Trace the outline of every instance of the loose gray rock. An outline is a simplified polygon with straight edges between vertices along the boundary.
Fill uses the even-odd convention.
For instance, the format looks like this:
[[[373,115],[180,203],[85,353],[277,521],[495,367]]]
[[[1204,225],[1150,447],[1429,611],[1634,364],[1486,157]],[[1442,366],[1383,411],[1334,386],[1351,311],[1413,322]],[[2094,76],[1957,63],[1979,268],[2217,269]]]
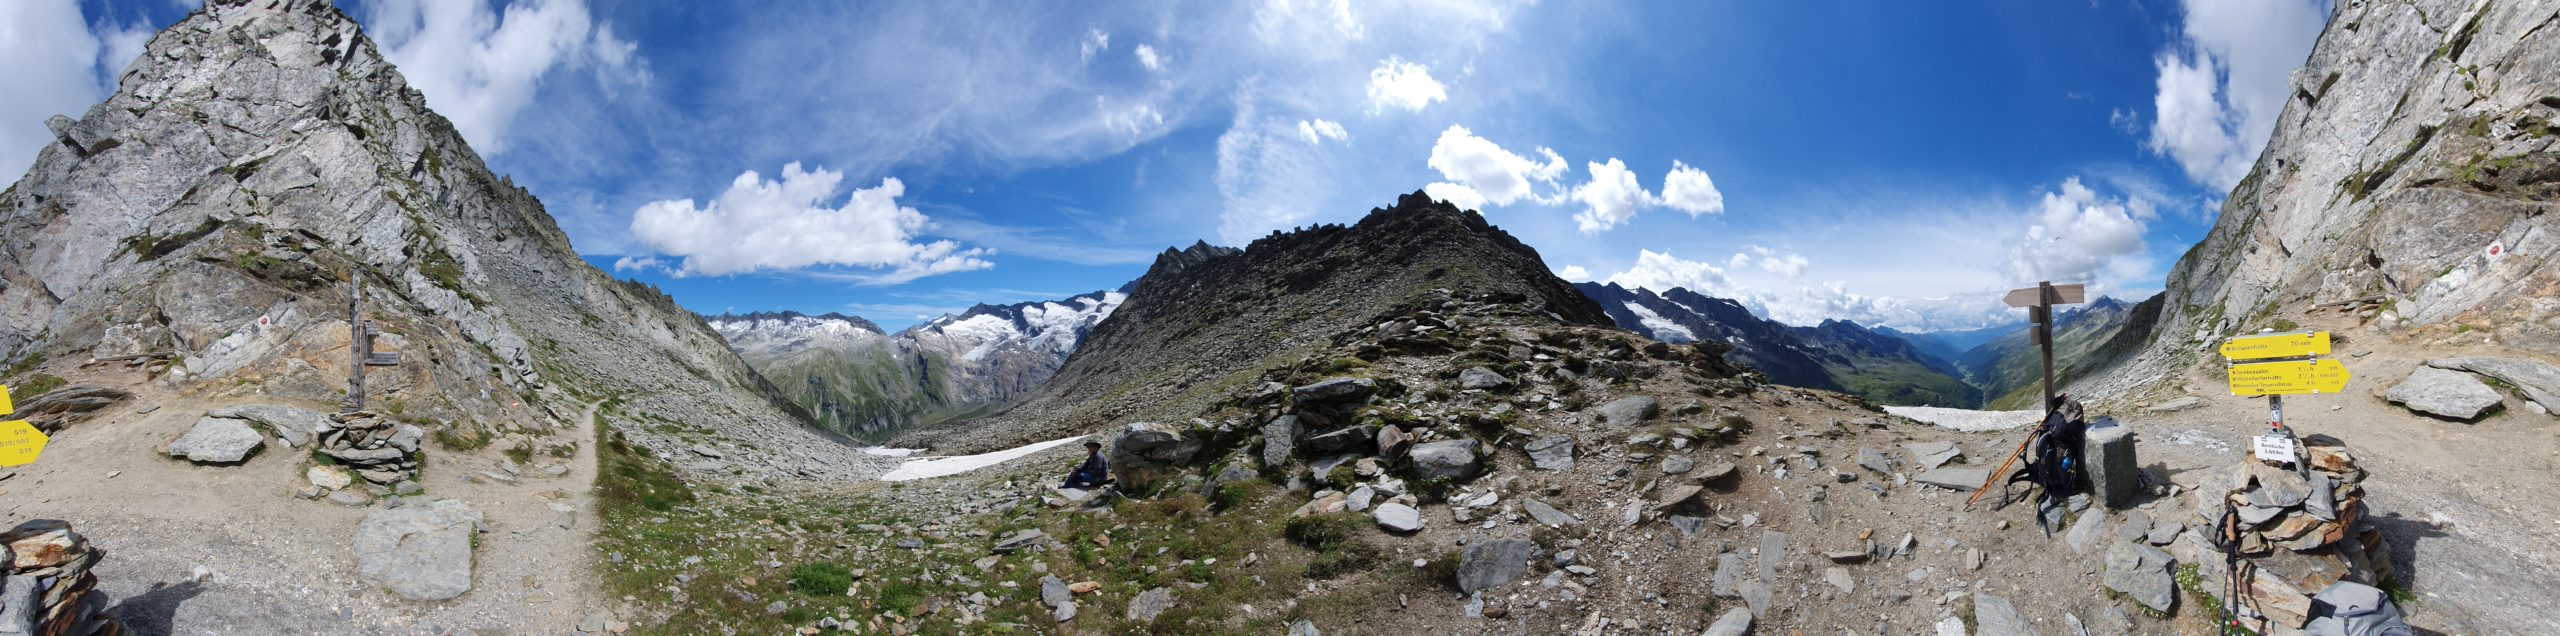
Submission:
[[[1160,614],[1173,606],[1174,602],[1170,588],[1158,587],[1143,591],[1131,600],[1124,615],[1129,620],[1150,623]]]
[[[1872,449],[1861,448],[1858,452],[1858,464],[1862,467],[1882,475],[1889,475],[1893,473],[1890,459],[1882,452]]]
[[[1952,442],[1915,442],[1906,444],[1905,448],[1911,453],[1922,470],[1932,470],[1940,467],[1957,457],[1961,456],[1961,452]]]
[[[223,407],[208,412],[207,416],[244,420],[265,424],[286,447],[297,447],[310,442],[314,431],[329,421],[325,415],[307,409],[286,405],[252,404]]]
[[[2113,535],[2116,541],[2140,542],[2146,538],[2152,527],[2153,521],[2147,512],[2138,509],[2127,511],[2124,516],[2122,523],[2117,526]]]
[[[444,500],[425,505],[376,510],[366,516],[355,532],[354,549],[361,579],[412,600],[431,601],[450,599],[469,591],[472,586],[473,549],[472,539],[483,514],[466,503],[455,500]]]
[[[1672,455],[1663,460],[1661,466],[1662,473],[1666,475],[1678,475],[1686,473],[1693,469],[1695,462],[1685,455]]]
[[[1432,442],[1415,445],[1409,456],[1416,476],[1425,479],[1445,479],[1453,481],[1461,481],[1475,476],[1478,469],[1476,453],[1478,442],[1472,439],[1458,439]]]
[[[1620,427],[1636,426],[1653,417],[1658,413],[1658,405],[1652,397],[1636,396],[1616,400],[1600,406],[1598,412],[1602,423]]]
[[[1845,567],[1835,567],[1825,568],[1824,575],[1825,581],[1837,588],[1844,595],[1854,593],[1856,586],[1855,579]]]
[[[1470,594],[1512,582],[1525,574],[1536,549],[1535,544],[1526,538],[1510,537],[1483,541],[1470,545],[1462,552],[1457,574],[1457,583],[1462,594]]]
[[[1324,433],[1307,437],[1301,443],[1311,454],[1349,453],[1363,455],[1373,454],[1375,450],[1373,428],[1355,425]]]
[[[1322,636],[1322,632],[1310,620],[1300,619],[1290,625],[1286,636]]]
[[[1295,440],[1299,432],[1298,419],[1296,415],[1284,415],[1274,419],[1262,428],[1264,440],[1261,457],[1266,468],[1274,468],[1286,465],[1294,456]]]
[[[2154,610],[2164,612],[2168,611],[2175,595],[2175,583],[2171,569],[2174,561],[2169,554],[2157,548],[2132,542],[2115,542],[2107,552],[2102,582],[2108,588],[2124,594]]]
[[[1974,636],[2034,636],[2038,634],[2013,604],[2003,598],[1976,592],[1973,596],[1977,629]]]
[[[1050,538],[1044,532],[1038,529],[1025,529],[1016,532],[1001,540],[992,547],[991,551],[998,554],[1005,554],[1015,552],[1047,542]]]
[[[1524,512],[1538,522],[1553,527],[1561,527],[1578,524],[1578,520],[1571,516],[1541,501],[1534,499],[1522,499],[1521,505]]]
[[[1914,477],[1915,481],[1925,484],[1960,491],[1972,491],[1981,486],[1989,477],[1989,467],[1945,467],[1926,471]]]
[[[2386,393],[2386,399],[2421,413],[2463,421],[2474,420],[2500,404],[2501,398],[2497,392],[2469,374],[2430,367],[2420,367]]]
[[[407,424],[401,424],[386,442],[392,447],[404,452],[414,452],[418,450],[420,441],[424,438],[425,432],[422,428]]]
[[[1109,443],[1108,460],[1119,481],[1130,488],[1143,488],[1174,467],[1188,462],[1204,443],[1184,429],[1173,425],[1145,422],[1134,422],[1126,425]]]
[[[1348,495],[1346,500],[1348,512],[1363,512],[1368,510],[1376,496],[1376,491],[1370,486],[1364,484],[1352,490]]]
[[[1743,608],[1735,608],[1725,612],[1709,626],[1702,636],[1744,636],[1750,632],[1753,616],[1750,610]]]
[[[171,444],[167,452],[174,457],[182,457],[195,462],[224,464],[240,462],[264,444],[264,437],[243,420],[226,418],[206,417],[200,419],[190,431]]]
[[[1699,483],[1710,484],[1727,480],[1738,475],[1738,466],[1728,462],[1717,462],[1696,473],[1695,478]]]
[[[2560,408],[2560,367],[2532,360],[2509,358],[2461,357],[2427,361],[2428,366],[2443,369],[2472,372],[2495,378],[2515,388],[2534,404],[2542,407],[2547,411]]]
[[[1485,367],[1475,366],[1464,370],[1457,376],[1461,390],[1497,390],[1509,387],[1513,384],[1511,380]]]
[[[2065,541],[2074,551],[2085,554],[2104,539],[2106,523],[2106,514],[2101,511],[2091,511],[2080,515],[2066,532]]]
[[[1570,471],[1574,464],[1574,443],[1571,437],[1560,435],[1550,435],[1533,441],[1524,446],[1524,451],[1529,455],[1536,469],[1555,471]]]
[[[1040,584],[1040,596],[1042,603],[1053,608],[1064,606],[1072,603],[1072,593],[1065,581],[1051,575],[1042,577]]]
[[[1408,533],[1420,531],[1425,526],[1418,509],[1399,503],[1386,503],[1376,507],[1373,513],[1373,519],[1380,528],[1395,533]]]
[[[1366,378],[1334,378],[1295,388],[1291,391],[1293,401],[1300,404],[1324,404],[1348,401],[1368,396],[1375,390],[1376,381]]]

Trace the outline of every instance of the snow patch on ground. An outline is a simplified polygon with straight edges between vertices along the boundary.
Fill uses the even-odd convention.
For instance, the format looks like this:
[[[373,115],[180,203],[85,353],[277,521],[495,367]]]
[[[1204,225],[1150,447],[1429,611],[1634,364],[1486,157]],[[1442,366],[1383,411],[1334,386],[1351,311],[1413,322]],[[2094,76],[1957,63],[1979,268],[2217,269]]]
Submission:
[[[883,481],[907,481],[955,475],[997,465],[1051,448],[1082,440],[1087,436],[1077,436],[1035,443],[1011,449],[975,455],[919,458],[908,460],[895,469],[879,477]]]
[[[874,447],[861,447],[856,449],[863,453],[876,456],[897,457],[907,457],[923,451],[925,449],[910,449],[873,446]]]
[[[1953,430],[1969,432],[2000,431],[2027,427],[2036,423],[2042,416],[2041,411],[1989,411],[1932,407],[1906,406],[1885,406],[1885,410],[1890,414]]]
[[[1655,339],[1667,343],[1682,343],[1696,340],[1694,333],[1685,327],[1666,319],[1642,305],[1629,301],[1623,305],[1637,317],[1641,325],[1651,331]]]

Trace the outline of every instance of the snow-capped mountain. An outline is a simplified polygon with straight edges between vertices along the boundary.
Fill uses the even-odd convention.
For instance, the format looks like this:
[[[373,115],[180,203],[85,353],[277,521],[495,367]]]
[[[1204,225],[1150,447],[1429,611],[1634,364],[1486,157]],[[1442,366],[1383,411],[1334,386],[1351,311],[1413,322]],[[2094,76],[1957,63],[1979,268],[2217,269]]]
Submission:
[[[876,437],[910,425],[947,420],[1012,400],[1049,379],[1093,329],[1127,298],[1121,291],[1099,291],[1059,300],[976,306],[957,315],[946,315],[889,335],[867,319],[832,313],[814,316],[791,312],[709,316],[704,318],[746,361],[825,427],[858,437]]]

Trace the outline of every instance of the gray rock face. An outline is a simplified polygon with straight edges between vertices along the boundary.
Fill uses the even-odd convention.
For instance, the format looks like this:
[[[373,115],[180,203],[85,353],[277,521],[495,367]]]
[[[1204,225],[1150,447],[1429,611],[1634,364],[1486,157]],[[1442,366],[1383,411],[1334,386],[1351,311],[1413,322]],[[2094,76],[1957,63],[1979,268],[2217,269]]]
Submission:
[[[1457,573],[1457,583],[1462,594],[1468,594],[1502,585],[1518,579],[1527,571],[1529,561],[1534,555],[1537,546],[1528,539],[1517,537],[1483,540],[1471,545],[1462,552]]]
[[[1479,469],[1475,452],[1479,442],[1471,439],[1459,439],[1425,443],[1414,446],[1409,456],[1416,476],[1425,479],[1444,479],[1460,481],[1474,477]]]
[[[1961,491],[1971,491],[1980,487],[1989,477],[1990,467],[1944,467],[1926,471],[1914,477],[1915,482]]]
[[[2386,398],[2421,413],[2459,420],[2474,420],[2500,404],[2501,398],[2497,392],[2469,374],[2430,367],[2421,367],[2411,372],[2408,377],[2388,391]]]
[[[1327,404],[1345,402],[1365,397],[1375,391],[1376,382],[1367,378],[1334,378],[1307,385],[1297,387],[1291,390],[1292,400],[1299,404]]]
[[[2171,568],[2175,561],[2168,553],[2153,547],[2132,542],[2119,541],[2113,543],[2106,555],[2102,582],[2108,588],[2124,594],[2154,610],[2167,612],[2175,597],[2175,583]]]
[[[1460,372],[1458,379],[1460,388],[1464,390],[1498,390],[1510,387],[1514,383],[1509,379],[1485,367],[1477,366],[1468,368]]]
[[[1569,471],[1573,468],[1575,446],[1571,437],[1560,435],[1553,435],[1535,440],[1524,446],[1524,451],[1529,455],[1536,469],[1555,471]]]
[[[1973,595],[1977,629],[1974,636],[2037,636],[2037,632],[2032,628],[2026,618],[2012,603],[2001,597],[1977,593]]]
[[[264,437],[242,420],[225,418],[207,417],[200,419],[190,431],[171,444],[168,450],[169,455],[204,463],[238,463],[264,444]]]
[[[1355,425],[1305,438],[1300,444],[1311,454],[1351,453],[1365,455],[1375,451],[1373,428]]]
[[[1625,427],[1636,426],[1653,417],[1658,413],[1658,406],[1654,398],[1643,396],[1635,396],[1612,401],[1597,408],[1601,422],[1612,426]]]
[[[1163,612],[1171,608],[1175,603],[1170,588],[1158,587],[1144,591],[1132,598],[1124,615],[1128,620],[1144,623],[1151,623]]]
[[[2136,440],[2131,427],[2120,425],[2100,426],[2094,425],[2087,430],[2084,442],[2085,474],[2090,481],[2090,489],[2100,504],[2110,509],[2121,508],[2132,503],[2142,475],[2136,451]],[[2113,424],[2112,420],[2101,418],[2099,422]]]
[[[1294,455],[1295,439],[1299,432],[1298,419],[1295,415],[1284,415],[1274,419],[1263,427],[1264,445],[1260,454],[1266,468],[1274,468],[1286,465]]]
[[[2427,361],[2428,366],[2443,369],[2474,372],[2494,378],[2514,387],[2528,399],[2547,410],[2560,409],[2560,367],[2532,360],[2510,358],[2462,357]]]
[[[1419,511],[1410,506],[1399,503],[1387,503],[1376,507],[1373,513],[1373,519],[1379,527],[1390,532],[1401,533],[1409,533],[1419,531],[1425,526]]]
[[[252,404],[218,408],[209,412],[208,416],[252,421],[267,425],[287,447],[298,447],[309,443],[315,431],[328,423],[327,417],[320,413],[290,405]]]
[[[1135,422],[1127,425],[1108,443],[1108,460],[1116,479],[1133,487],[1142,487],[1153,482],[1169,469],[1189,461],[1202,445],[1202,441],[1176,425],[1142,422]]]
[[[480,512],[463,502],[444,499],[427,505],[374,510],[357,527],[354,548],[360,576],[368,583],[383,586],[410,600],[430,601],[451,599],[472,589],[472,538],[483,518]]]

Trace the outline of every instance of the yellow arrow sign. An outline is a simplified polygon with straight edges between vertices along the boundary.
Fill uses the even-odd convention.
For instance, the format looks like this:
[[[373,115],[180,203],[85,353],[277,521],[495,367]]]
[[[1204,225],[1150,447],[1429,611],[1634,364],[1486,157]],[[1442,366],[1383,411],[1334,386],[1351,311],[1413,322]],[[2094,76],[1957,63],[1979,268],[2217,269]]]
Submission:
[[[47,437],[25,420],[0,422],[0,467],[14,467],[35,461],[48,441]]]
[[[2328,331],[2314,332],[2294,332],[2234,337],[2224,343],[2218,351],[2229,360],[2252,360],[2257,359],[2327,355],[2331,352],[2331,340]]]
[[[3,416],[14,413],[14,407],[10,393],[9,387],[4,386],[0,386],[0,416]]]
[[[2323,393],[2337,393],[2343,391],[2352,375],[2338,360],[2313,360],[2236,364],[2229,367],[2229,382],[2232,394],[2240,396],[2254,396]]]

